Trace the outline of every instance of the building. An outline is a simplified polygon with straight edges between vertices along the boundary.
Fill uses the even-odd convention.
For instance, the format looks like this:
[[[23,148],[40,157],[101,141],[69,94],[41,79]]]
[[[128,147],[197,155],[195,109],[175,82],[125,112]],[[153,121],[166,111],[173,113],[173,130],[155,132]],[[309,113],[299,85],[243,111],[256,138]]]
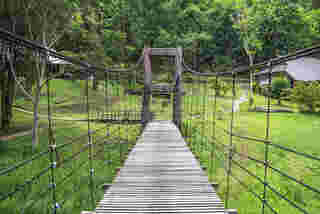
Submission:
[[[278,77],[280,76],[285,77],[290,81],[291,85],[291,87],[294,87],[295,83],[295,82],[300,81],[306,82],[311,81],[319,81],[320,79],[320,59],[315,58],[311,57],[304,57],[302,58],[297,59],[290,61],[289,61],[284,64],[273,67],[272,72],[272,77]],[[263,85],[268,84],[268,73],[269,71],[270,70],[266,69],[254,74],[255,75],[255,79],[259,82],[260,85]]]

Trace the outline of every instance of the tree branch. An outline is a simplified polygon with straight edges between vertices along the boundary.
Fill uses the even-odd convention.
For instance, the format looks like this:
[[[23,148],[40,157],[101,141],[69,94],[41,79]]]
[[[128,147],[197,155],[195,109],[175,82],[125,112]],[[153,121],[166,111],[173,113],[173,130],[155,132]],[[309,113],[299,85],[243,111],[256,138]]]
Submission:
[[[10,54],[11,53],[7,52],[7,59],[9,63],[10,68],[9,69],[12,73],[14,77],[15,81],[18,85],[22,91],[32,102],[33,103],[34,103],[34,99],[33,98],[26,90],[22,85],[20,81],[18,81],[16,74],[14,70],[12,59],[11,60]]]

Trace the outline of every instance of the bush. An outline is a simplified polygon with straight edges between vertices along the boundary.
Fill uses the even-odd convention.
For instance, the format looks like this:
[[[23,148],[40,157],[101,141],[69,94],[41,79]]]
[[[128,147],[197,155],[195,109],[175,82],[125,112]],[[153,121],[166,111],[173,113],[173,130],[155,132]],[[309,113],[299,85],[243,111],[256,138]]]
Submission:
[[[261,93],[262,89],[261,85],[257,82],[254,82],[253,85],[253,92],[257,94]]]
[[[271,96],[274,98],[278,99],[280,105],[281,98],[287,95],[284,93],[289,87],[290,89],[290,83],[289,81],[285,79],[277,78],[272,81],[272,87]]]
[[[224,81],[219,80],[216,85],[215,81],[213,81],[211,82],[211,86],[210,88],[216,89],[216,95],[219,96],[224,96],[226,95],[228,91],[232,89],[232,84],[227,83]]]
[[[290,96],[291,100],[299,104],[300,104],[300,109],[304,109],[306,106],[310,112],[314,112],[318,110],[319,107],[320,109],[320,99],[319,101],[320,93],[320,84],[316,82],[314,82],[310,84],[304,83],[297,83],[294,89],[291,90],[291,94]]]

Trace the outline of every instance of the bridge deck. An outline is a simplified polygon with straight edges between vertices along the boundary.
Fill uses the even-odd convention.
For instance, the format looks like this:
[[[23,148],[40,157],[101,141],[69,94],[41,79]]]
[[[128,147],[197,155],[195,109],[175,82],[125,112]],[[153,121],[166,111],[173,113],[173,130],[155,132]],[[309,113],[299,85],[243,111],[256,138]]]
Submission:
[[[206,213],[224,213],[224,205],[219,198],[212,187],[208,182],[208,178],[203,171],[184,141],[179,131],[174,124],[168,121],[157,121],[148,124],[145,130],[130,154],[114,183],[105,193],[103,200],[100,201],[96,209],[96,214],[111,213],[121,213],[125,214],[132,213],[191,213],[195,214]]]

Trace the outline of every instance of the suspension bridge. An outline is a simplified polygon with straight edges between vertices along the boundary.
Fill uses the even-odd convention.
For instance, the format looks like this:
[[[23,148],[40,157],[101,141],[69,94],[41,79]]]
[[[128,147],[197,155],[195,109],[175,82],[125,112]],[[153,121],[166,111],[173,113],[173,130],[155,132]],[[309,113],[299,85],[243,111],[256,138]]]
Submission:
[[[287,61],[301,57],[313,55],[320,52],[319,46],[301,50],[291,55],[275,58],[250,67],[232,68],[230,72],[195,72],[184,61],[182,48],[145,48],[136,65],[127,69],[107,68],[100,67],[63,55],[6,31],[0,29],[0,48],[1,64],[5,65],[1,71],[12,77],[18,86],[23,89],[25,74],[18,72],[18,64],[26,62],[22,59],[33,56],[35,63],[42,63],[46,66],[44,83],[46,86],[47,108],[38,116],[47,119],[47,143],[41,151],[25,157],[24,154],[18,161],[0,165],[0,183],[18,176],[22,177],[0,191],[0,208],[10,213],[40,213],[71,213],[76,209],[88,213],[216,213],[237,214],[236,199],[231,195],[233,186],[239,185],[253,197],[257,206],[255,213],[279,213],[279,207],[273,206],[274,201],[268,198],[272,195],[288,204],[298,213],[312,213],[308,207],[293,200],[270,183],[271,172],[300,186],[318,198],[320,194],[319,189],[272,165],[270,150],[276,149],[319,163],[320,157],[277,144],[270,139],[271,99],[270,89],[272,68]],[[242,134],[238,130],[239,104],[244,98],[239,91],[242,80],[249,81],[249,72],[256,69],[269,69],[269,90],[266,97],[265,130],[265,137],[255,137]],[[50,85],[61,73],[58,66],[50,62],[50,58],[66,61],[73,71],[73,78],[85,77],[85,93],[73,97],[80,107],[77,118],[64,116],[71,112],[62,112]],[[170,86],[158,88],[153,84],[152,57],[168,57],[174,60],[175,70],[172,74]],[[237,149],[238,140],[257,144],[262,147],[264,156],[259,158]],[[228,82],[232,87],[230,99],[226,101],[220,98],[220,81]],[[90,77],[102,82],[102,96],[93,95],[89,88]],[[260,186],[260,192],[241,179],[239,171],[255,179],[255,184]],[[252,161],[264,170],[262,175],[257,175],[246,166],[246,161]],[[85,123],[87,128],[83,135],[73,136],[70,131]],[[58,131],[60,121],[66,120],[73,124],[61,135]],[[159,105],[154,93],[156,89],[164,96]],[[214,182],[220,170],[223,173],[221,183]],[[83,195],[69,203],[78,191],[83,191]],[[41,168],[36,170],[32,164],[38,161]],[[139,88],[141,93],[129,93]],[[21,109],[25,114],[33,112]],[[13,209],[12,203],[20,205]],[[219,111],[221,104],[225,108]]]

